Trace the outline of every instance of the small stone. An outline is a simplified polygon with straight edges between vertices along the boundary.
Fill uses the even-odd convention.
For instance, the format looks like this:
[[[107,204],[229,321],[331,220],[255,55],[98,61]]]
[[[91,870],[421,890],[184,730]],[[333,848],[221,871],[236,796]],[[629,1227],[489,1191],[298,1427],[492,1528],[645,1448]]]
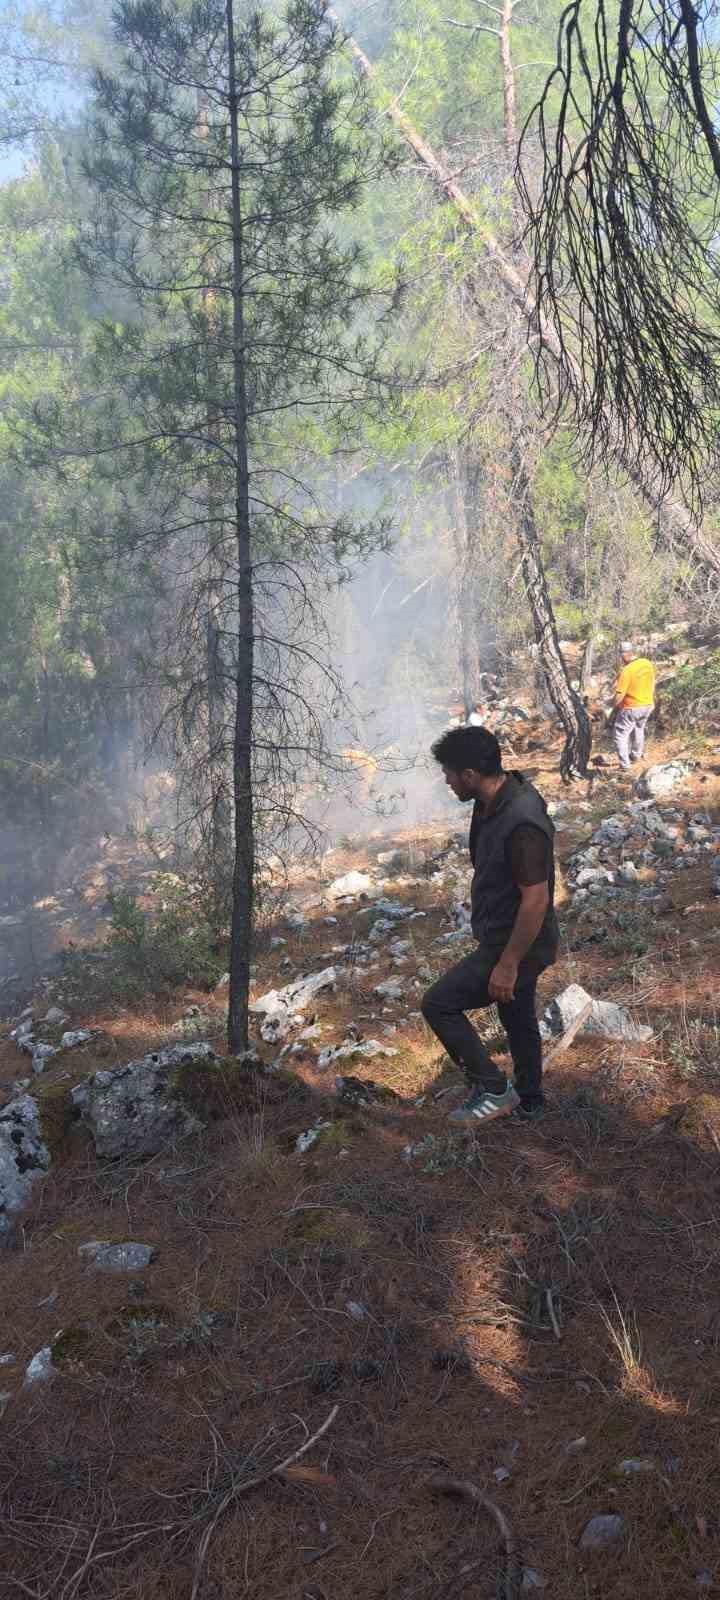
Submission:
[[[379,1381],[382,1377],[382,1368],[379,1362],[371,1358],[353,1360],[351,1368],[353,1377],[358,1381],[362,1382]]]
[[[318,1140],[323,1130],[331,1126],[330,1122],[324,1121],[317,1124],[312,1128],[300,1134],[297,1138],[295,1144],[295,1151],[299,1154],[305,1154]]]
[[[57,1007],[51,1007],[46,1014],[43,1020],[46,1023],[52,1025],[61,1025],[65,1023],[67,1018],[64,1012]]]
[[[398,980],[388,980],[374,987],[373,993],[381,998],[397,1001],[401,999],[404,992],[403,986]]]
[[[26,1369],[24,1381],[24,1387],[30,1387],[49,1382],[55,1376],[56,1370],[54,1366],[51,1347],[49,1345],[40,1349],[32,1358]]]
[[[78,1247],[78,1256],[87,1259],[89,1265],[100,1271],[111,1273],[121,1273],[145,1270],[154,1259],[156,1252],[154,1248],[140,1243],[109,1243],[105,1241],[91,1241]]]
[[[640,880],[640,873],[633,861],[629,860],[620,865],[618,871],[618,875],[621,880],[626,883],[634,883]]]
[[[587,1437],[581,1436],[569,1442],[564,1446],[565,1455],[573,1456],[581,1453],[587,1448]]]
[[[353,1320],[360,1321],[365,1320],[368,1315],[368,1308],[361,1303],[353,1300],[347,1300],[345,1308],[347,1313]]]
[[[510,1471],[505,1467],[501,1466],[493,1470],[493,1474],[495,1481],[499,1484],[506,1482],[510,1479],[511,1475]]]
[[[625,1525],[624,1518],[618,1514],[599,1514],[592,1517],[584,1529],[580,1539],[580,1548],[586,1550],[603,1550],[611,1548],[623,1538]]]
[[[615,1471],[623,1476],[629,1476],[652,1473],[657,1471],[657,1463],[651,1458],[627,1458],[620,1461]]]
[[[697,1572],[695,1576],[695,1584],[699,1587],[708,1589],[714,1587],[714,1575],[710,1569],[704,1568]]]
[[[75,1048],[87,1042],[92,1038],[92,1034],[91,1030],[83,1029],[66,1031],[61,1037],[61,1048],[67,1050]]]
[[[546,1580],[538,1570],[530,1567],[523,1567],[522,1572],[521,1588],[524,1590],[542,1590],[546,1588]]]

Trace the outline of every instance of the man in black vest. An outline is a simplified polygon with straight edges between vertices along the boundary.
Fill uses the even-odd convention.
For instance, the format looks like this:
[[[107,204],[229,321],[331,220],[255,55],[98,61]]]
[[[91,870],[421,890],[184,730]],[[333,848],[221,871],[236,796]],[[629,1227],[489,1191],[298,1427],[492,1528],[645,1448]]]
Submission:
[[[471,1093],[464,1106],[451,1113],[450,1120],[475,1127],[512,1112],[525,1121],[536,1121],[543,1115],[542,1052],[535,1006],[537,977],[558,955],[558,927],[554,907],[553,825],[541,794],[520,774],[503,772],[498,739],[485,727],[464,727],[448,730],[433,747],[433,754],[443,770],[446,782],[461,802],[474,801],[469,845],[472,864],[471,919],[478,950],[456,965],[428,990],[422,1002],[423,1015],[454,1061],[463,1066]],[[464,1013],[496,1003],[507,1037],[514,1068],[514,1088],[495,1064]]]

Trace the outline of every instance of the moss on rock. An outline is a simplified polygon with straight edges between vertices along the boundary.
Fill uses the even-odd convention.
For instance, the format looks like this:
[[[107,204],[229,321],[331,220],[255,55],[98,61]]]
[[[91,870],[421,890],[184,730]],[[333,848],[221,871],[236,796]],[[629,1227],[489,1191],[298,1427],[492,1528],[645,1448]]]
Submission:
[[[269,1073],[262,1063],[249,1057],[231,1057],[205,1061],[189,1059],[180,1063],[175,1070],[173,1084],[175,1096],[193,1112],[204,1120],[216,1120],[235,1112],[256,1113],[260,1107],[288,1100],[300,1100],[308,1097],[308,1088],[297,1075],[283,1069]]]

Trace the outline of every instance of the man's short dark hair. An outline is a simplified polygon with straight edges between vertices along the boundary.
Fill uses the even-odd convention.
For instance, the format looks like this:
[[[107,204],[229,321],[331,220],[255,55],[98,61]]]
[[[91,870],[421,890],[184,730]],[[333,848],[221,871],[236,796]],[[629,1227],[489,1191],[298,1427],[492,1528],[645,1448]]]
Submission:
[[[476,726],[464,726],[450,729],[433,744],[432,753],[438,763],[458,773],[468,768],[483,776],[496,776],[502,769],[500,746],[496,737],[488,728]]]

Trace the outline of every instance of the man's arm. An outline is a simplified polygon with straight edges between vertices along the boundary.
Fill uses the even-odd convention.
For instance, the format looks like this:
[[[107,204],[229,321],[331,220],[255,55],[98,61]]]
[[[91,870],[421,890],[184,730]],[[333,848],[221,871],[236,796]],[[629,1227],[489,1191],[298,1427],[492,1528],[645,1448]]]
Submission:
[[[513,997],[520,962],[535,941],[542,927],[549,903],[549,885],[545,882],[519,886],[521,902],[509,940],[489,978],[489,993],[492,1000],[509,1003]]]

